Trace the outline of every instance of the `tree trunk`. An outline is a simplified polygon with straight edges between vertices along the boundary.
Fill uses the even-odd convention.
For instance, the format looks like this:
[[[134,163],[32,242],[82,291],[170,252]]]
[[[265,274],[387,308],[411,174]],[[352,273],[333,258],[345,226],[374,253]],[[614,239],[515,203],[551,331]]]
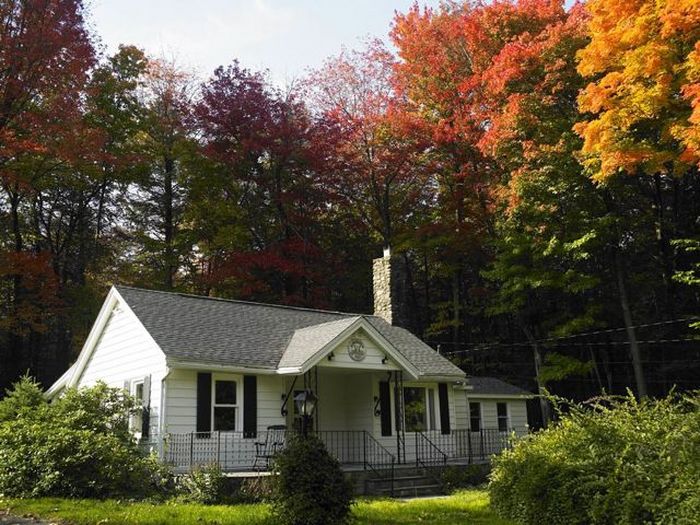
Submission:
[[[539,400],[542,417],[542,423],[544,428],[546,428],[551,420],[551,411],[549,403],[546,397],[546,386],[541,379],[540,373],[543,363],[542,357],[539,345],[532,333],[522,320],[520,322],[521,327],[529,342],[533,351],[533,358],[536,376],[536,381],[538,386]]]
[[[164,283],[165,288],[169,290],[173,288],[173,279],[176,268],[174,257],[174,231],[173,208],[173,182],[175,167],[174,160],[168,154],[164,158],[164,192],[163,196],[164,212],[164,222],[163,227],[164,231],[165,253],[164,270],[165,268]]]
[[[631,355],[638,397],[641,399],[647,396],[647,387],[642,365],[641,353],[636,338],[636,334],[630,309],[622,265],[619,254],[616,252],[614,256],[620,302]]]

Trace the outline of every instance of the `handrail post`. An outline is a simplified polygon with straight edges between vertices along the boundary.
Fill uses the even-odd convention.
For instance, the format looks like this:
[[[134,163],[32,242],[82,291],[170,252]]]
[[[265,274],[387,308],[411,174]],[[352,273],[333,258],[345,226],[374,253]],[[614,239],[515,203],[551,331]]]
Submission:
[[[367,470],[367,434],[366,436],[367,431],[363,429],[363,470]]]
[[[471,439],[471,429],[468,429],[467,432],[468,457],[468,464],[472,465],[473,461],[472,441]]]
[[[484,451],[484,433],[483,429],[484,428],[480,429],[480,445],[481,459],[483,460],[485,456]]]
[[[190,455],[189,466],[190,470],[192,470],[193,464],[193,452],[194,436],[194,432],[190,432]]]
[[[217,448],[216,463],[220,470],[221,468],[220,452],[221,444],[221,431],[217,431]]]

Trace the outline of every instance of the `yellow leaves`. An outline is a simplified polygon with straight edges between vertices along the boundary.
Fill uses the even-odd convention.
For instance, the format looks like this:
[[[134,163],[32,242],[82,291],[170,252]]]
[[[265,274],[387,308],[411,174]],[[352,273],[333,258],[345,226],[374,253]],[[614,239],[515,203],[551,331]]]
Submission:
[[[582,158],[592,178],[602,183],[617,173],[678,173],[687,168],[689,158],[696,162],[700,147],[700,88],[694,87],[700,80],[700,0],[591,0],[586,6],[591,17],[589,25],[590,44],[577,54],[579,74],[593,78],[578,97],[580,111],[593,114],[591,120],[578,124],[574,129],[584,140]],[[693,46],[695,51],[684,57]]]
[[[658,2],[665,5],[660,9],[660,20],[662,24],[661,33],[662,37],[670,37],[677,34],[686,34],[692,32],[697,32],[700,28],[700,2],[697,0],[673,0],[669,1]]]

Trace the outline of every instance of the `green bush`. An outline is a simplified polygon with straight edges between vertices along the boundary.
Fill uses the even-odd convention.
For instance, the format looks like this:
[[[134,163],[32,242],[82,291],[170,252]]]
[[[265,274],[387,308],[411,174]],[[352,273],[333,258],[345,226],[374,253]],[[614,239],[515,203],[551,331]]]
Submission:
[[[135,409],[134,401],[119,389],[113,389],[101,384],[83,390],[69,389],[64,396],[50,404],[45,401],[37,384],[25,377],[0,403],[0,414],[14,414],[14,418],[0,421],[0,495],[24,497],[56,496],[79,497],[143,497],[162,493],[168,488],[170,475],[156,460],[142,453],[128,429],[128,417]],[[25,406],[20,406],[19,399],[29,400]]]
[[[600,399],[590,406],[575,406],[555,425],[515,444],[512,450],[503,452],[495,461],[489,486],[492,505],[499,515],[523,524],[635,524],[652,523],[683,524],[697,523],[697,511],[700,507],[700,398],[697,394],[680,398],[674,396],[664,399],[638,402],[631,396],[621,399]]]
[[[272,501],[274,493],[273,478],[268,476],[256,476],[258,477],[246,478],[242,480],[238,489],[236,497],[236,502],[241,503],[258,503]]]
[[[350,484],[345,478],[337,460],[330,455],[321,440],[312,435],[306,437],[298,436],[290,438],[286,448],[275,458],[276,475],[274,481],[273,509],[279,523],[286,525],[321,525],[340,524],[347,521],[352,503],[352,492]]]
[[[178,484],[178,496],[184,501],[190,503],[196,503],[208,505],[228,503],[230,499],[225,478],[219,466],[215,464],[199,466],[187,475],[181,477]]]
[[[471,465],[449,466],[442,470],[440,479],[443,490],[448,493],[452,493],[460,489],[482,485],[487,481],[489,470],[489,465],[479,464]]]

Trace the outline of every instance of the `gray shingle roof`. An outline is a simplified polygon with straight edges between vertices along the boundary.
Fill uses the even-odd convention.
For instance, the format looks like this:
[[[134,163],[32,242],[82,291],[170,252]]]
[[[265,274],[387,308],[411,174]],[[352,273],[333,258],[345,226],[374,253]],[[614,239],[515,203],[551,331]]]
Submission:
[[[295,330],[278,364],[278,368],[286,368],[301,367],[306,361],[334,339],[342,332],[351,325],[361,318],[357,316],[355,317],[348,317],[338,320]]]
[[[485,377],[469,376],[467,379],[467,385],[474,387],[468,390],[468,395],[476,395],[480,394],[485,395],[519,395],[531,396],[534,395],[530,392],[495,378],[491,377]]]
[[[302,359],[304,338],[309,339],[315,345],[322,340],[331,341],[333,333],[338,333],[361,316],[354,314],[211,298],[200,296],[116,286],[117,290],[165,354],[171,358],[184,361],[247,367],[276,369],[291,342],[295,360]],[[364,315],[365,319],[425,376],[465,376],[462,371],[408,331],[388,324],[381,318]],[[313,326],[314,330],[303,330]]]

